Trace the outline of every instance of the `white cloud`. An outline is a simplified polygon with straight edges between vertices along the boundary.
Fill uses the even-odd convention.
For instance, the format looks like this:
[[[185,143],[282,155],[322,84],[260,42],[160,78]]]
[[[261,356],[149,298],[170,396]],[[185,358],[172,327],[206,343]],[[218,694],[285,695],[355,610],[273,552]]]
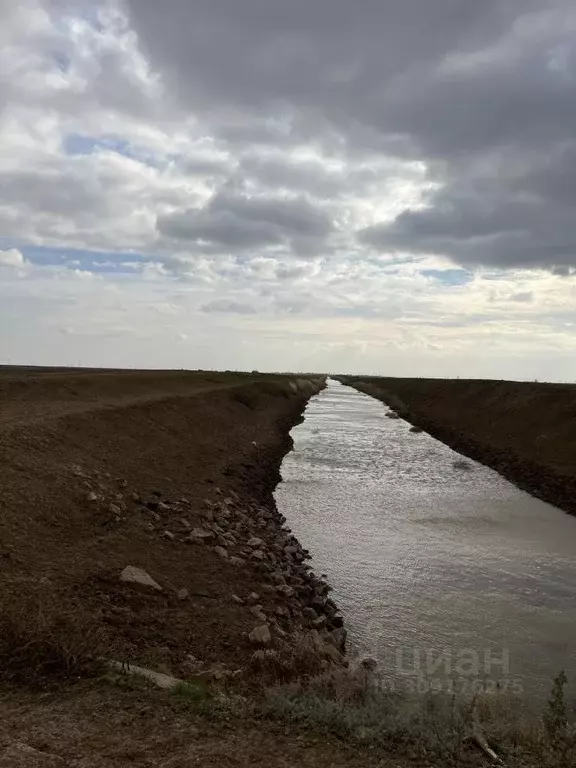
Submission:
[[[0,250],[0,266],[15,268],[21,268],[25,266],[25,260],[22,254],[18,249],[13,248],[8,250]]]
[[[156,47],[173,33],[175,1],[164,3],[155,41],[149,39],[143,14],[156,18],[156,3],[101,2],[89,5],[69,0],[0,1],[0,228],[6,243],[0,245],[0,360],[41,363],[278,369],[355,370],[404,374],[525,376],[576,379],[574,329],[576,325],[576,279],[540,269],[457,268],[445,253],[411,252],[414,238],[398,237],[398,250],[373,250],[360,243],[355,233],[378,222],[386,228],[408,209],[412,226],[439,224],[425,215],[446,185],[447,160],[408,148],[403,135],[385,135],[377,117],[377,104],[389,94],[385,80],[371,83],[369,111],[360,89],[380,59],[410,65],[406,50],[389,59],[381,38],[359,36],[356,58],[345,56],[347,36],[333,25],[351,11],[339,2],[327,27],[310,13],[325,59],[300,39],[282,40],[280,68],[274,47],[256,48],[247,66],[264,74],[262,82],[252,82],[226,60],[219,73],[212,53],[204,60],[206,83],[182,77],[180,55],[160,55]],[[437,50],[435,77],[470,77],[479,65],[497,70],[506,62],[522,63],[525,50],[538,50],[543,36],[535,27],[516,27],[511,35],[488,34],[491,42],[454,52],[450,34],[421,43]],[[491,184],[502,166],[500,153],[474,155],[462,172]],[[551,196],[571,191],[569,177],[549,179],[549,166],[542,160],[531,168]],[[510,152],[505,166],[508,180],[522,178],[524,155]],[[217,26],[216,38],[226,29],[202,1],[200,11]],[[284,88],[282,101],[268,102],[270,85]],[[295,50],[302,51],[316,69],[301,68]],[[544,38],[553,41],[556,33],[552,15]],[[565,77],[570,71],[570,56],[562,57]],[[252,26],[237,31],[251,40]]]

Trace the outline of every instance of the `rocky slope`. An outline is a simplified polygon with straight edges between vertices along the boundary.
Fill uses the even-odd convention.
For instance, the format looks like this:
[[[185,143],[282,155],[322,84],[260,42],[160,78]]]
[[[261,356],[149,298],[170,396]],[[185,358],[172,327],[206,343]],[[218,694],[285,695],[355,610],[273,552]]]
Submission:
[[[329,587],[310,571],[306,554],[276,510],[272,493],[279,479],[280,460],[290,448],[289,428],[299,421],[308,398],[323,385],[323,379],[197,373],[37,372],[0,375],[0,464],[3,468],[0,483],[0,611],[4,642],[0,641],[4,679],[17,679],[30,672],[31,659],[14,652],[28,638],[41,638],[46,646],[67,643],[72,657],[90,654],[144,666],[185,679],[249,678],[255,665],[289,676],[303,645],[317,667],[340,661],[344,638],[341,619],[328,595]],[[41,656],[33,660],[43,674],[53,662]],[[144,573],[147,584],[128,577]]]
[[[449,380],[354,377],[343,377],[339,379],[385,402],[414,424],[421,427],[456,450],[495,469],[518,486],[572,514],[576,514],[576,385],[482,380]]]

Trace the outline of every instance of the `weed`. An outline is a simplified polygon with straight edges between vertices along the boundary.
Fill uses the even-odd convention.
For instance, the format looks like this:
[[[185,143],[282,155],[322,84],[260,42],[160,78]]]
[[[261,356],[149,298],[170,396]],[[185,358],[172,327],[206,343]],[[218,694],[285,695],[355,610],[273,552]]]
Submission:
[[[3,682],[35,688],[44,688],[58,682],[69,681],[100,674],[101,664],[98,660],[109,648],[104,638],[102,627],[79,618],[82,614],[78,607],[71,606],[65,612],[51,613],[39,601],[3,607],[0,616],[0,660],[1,678]]]
[[[206,689],[200,685],[188,682],[180,682],[171,691],[172,695],[182,700],[191,704],[194,704],[205,701],[208,697],[208,693]]]
[[[470,696],[433,693],[413,695],[392,692],[370,675],[338,669],[309,680],[268,688],[258,706],[258,716],[329,732],[348,742],[359,742],[413,756],[440,759],[443,765],[461,765],[466,758],[482,757],[487,748],[493,750],[507,765],[538,766],[542,768],[573,768],[576,764],[576,725],[565,704],[564,688],[567,680],[562,672],[555,680],[547,711],[540,716],[526,708],[520,700],[503,695],[477,694]]]
[[[543,764],[552,768],[570,768],[576,764],[576,724],[570,722],[565,697],[565,687],[567,683],[567,677],[563,670],[554,678],[550,697],[543,718],[544,731],[546,738],[542,739],[542,754]]]

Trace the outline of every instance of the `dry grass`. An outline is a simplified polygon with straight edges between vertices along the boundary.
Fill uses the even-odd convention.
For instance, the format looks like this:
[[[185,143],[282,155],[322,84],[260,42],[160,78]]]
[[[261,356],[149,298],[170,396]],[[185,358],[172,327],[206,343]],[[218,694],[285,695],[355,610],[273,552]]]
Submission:
[[[292,639],[291,643],[277,642],[275,649],[260,649],[254,652],[250,661],[249,677],[257,679],[258,688],[265,688],[269,686],[287,683],[296,680],[307,679],[318,676],[324,671],[326,667],[314,646],[311,638],[305,634]]]
[[[15,604],[3,605],[0,610],[0,682],[23,686],[34,689],[43,689],[99,674],[101,668],[100,657],[112,655],[112,650],[102,628],[93,621],[87,620],[79,605],[70,604],[67,609],[54,613],[41,599],[35,598]]]
[[[576,713],[568,710],[564,697],[565,678],[559,677],[554,682],[552,698],[543,713],[533,712],[519,699],[499,694],[462,695],[433,693],[418,695],[392,693],[368,673],[359,670],[356,674],[343,670],[332,671],[310,680],[268,688],[258,707],[258,714],[263,717],[325,731],[351,743],[371,745],[409,757],[441,760],[446,765],[463,765],[490,762],[477,743],[484,740],[509,768],[573,768],[576,764]]]
[[[430,693],[425,695],[393,693],[376,677],[361,667],[355,671],[334,667],[327,670],[310,640],[304,637],[297,643],[255,652],[248,671],[252,689],[243,697],[235,687],[209,690],[187,682],[172,693],[180,708],[200,712],[214,721],[270,720],[300,727],[311,733],[327,733],[349,744],[378,749],[406,760],[423,760],[447,766],[486,764],[487,757],[477,745],[483,738],[508,768],[573,768],[576,764],[576,713],[565,700],[566,676],[562,673],[554,680],[549,702],[540,714],[528,710],[521,700],[497,693],[468,695]],[[0,612],[0,678],[3,683],[41,690],[102,674],[99,658],[116,656],[103,630],[82,615],[79,605],[69,604],[66,611],[53,614],[39,598],[25,603],[5,605]]]

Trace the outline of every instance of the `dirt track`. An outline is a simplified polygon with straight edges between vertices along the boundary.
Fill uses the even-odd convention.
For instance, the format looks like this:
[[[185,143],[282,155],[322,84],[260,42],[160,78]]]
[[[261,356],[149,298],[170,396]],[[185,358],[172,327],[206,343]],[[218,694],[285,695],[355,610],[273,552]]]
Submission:
[[[69,372],[57,369],[47,371],[39,369],[18,369],[14,372],[0,368],[0,429],[5,430],[13,427],[65,416],[162,400],[176,396],[187,397],[201,393],[248,383],[265,377],[252,377],[240,374],[199,373],[189,374],[178,372],[77,371]]]
[[[485,380],[448,380],[363,377],[339,377],[342,381],[382,400],[411,421],[456,450],[495,469],[519,487],[572,514],[576,514],[576,385],[550,384]]]

